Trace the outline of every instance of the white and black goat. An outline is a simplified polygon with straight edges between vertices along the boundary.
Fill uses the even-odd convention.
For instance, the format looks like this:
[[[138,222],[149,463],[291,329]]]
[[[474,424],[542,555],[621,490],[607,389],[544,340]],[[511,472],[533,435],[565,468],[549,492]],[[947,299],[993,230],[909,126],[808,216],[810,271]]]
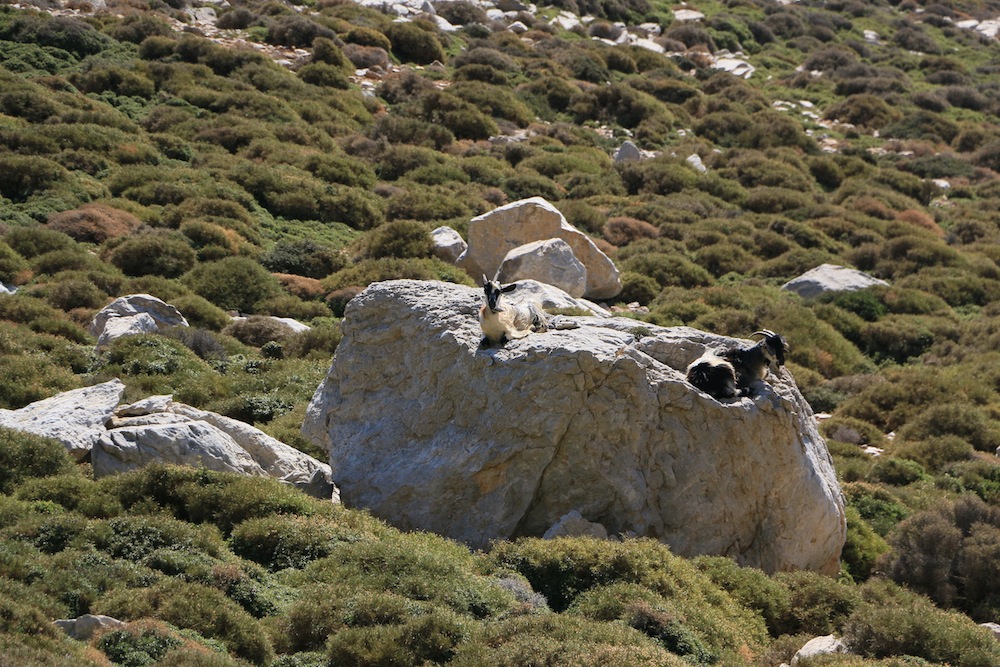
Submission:
[[[533,302],[522,304],[508,304],[500,297],[516,289],[516,283],[502,285],[497,279],[491,280],[483,275],[483,285],[485,302],[479,312],[480,325],[484,336],[480,347],[487,347],[497,344],[503,345],[509,340],[522,338],[533,332],[545,332],[549,330],[549,322],[546,315],[539,305]]]
[[[785,355],[787,351],[787,343],[781,336],[769,330],[763,330],[753,333],[763,337],[760,341],[749,347],[736,345],[718,350],[707,350],[704,354],[689,365],[687,369],[687,379],[692,385],[718,399],[750,395],[753,384],[764,379],[771,368],[775,373],[785,362]]]

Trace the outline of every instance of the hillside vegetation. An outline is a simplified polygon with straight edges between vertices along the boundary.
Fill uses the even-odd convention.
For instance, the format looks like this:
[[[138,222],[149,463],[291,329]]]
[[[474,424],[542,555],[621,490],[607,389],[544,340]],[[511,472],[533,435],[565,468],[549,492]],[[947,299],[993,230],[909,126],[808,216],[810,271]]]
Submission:
[[[1000,44],[966,22],[1000,17],[996,0],[778,2],[747,0],[697,2],[702,21],[675,21],[674,6],[646,0],[566,0],[517,15],[526,32],[509,32],[472,2],[434,2],[437,14],[462,29],[446,33],[428,16],[407,22],[345,0],[289,3],[233,0],[210,38],[191,25],[189,0],[117,0],[104,9],[76,0],[63,7],[37,0],[32,8],[0,4],[0,282],[17,293],[0,296],[0,408],[17,408],[60,391],[120,377],[131,400],[158,393],[255,424],[284,441],[322,458],[298,433],[306,403],[330,364],[345,303],[369,282],[398,277],[473,283],[462,271],[431,256],[430,230],[446,224],[464,234],[469,218],[523,197],[543,196],[597,242],[621,268],[628,317],[743,337],[762,327],[782,333],[791,344],[789,368],[813,409],[833,415],[822,424],[848,501],[848,539],[839,580],[801,572],[768,576],[719,558],[680,559],[650,541],[519,540],[480,554],[434,536],[400,533],[365,515],[308,499],[276,483],[161,467],[96,482],[52,442],[0,430],[0,666],[12,665],[530,665],[777,665],[817,633],[842,635],[856,654],[815,660],[814,665],[1000,665],[1000,645],[975,622],[1000,621],[1000,144]],[[85,325],[114,297],[141,291],[175,304],[193,326],[118,340],[98,352]],[[779,286],[822,262],[850,266],[887,281],[889,286],[806,301]],[[84,644],[66,639],[49,621],[88,613],[144,620]],[[299,318],[313,329],[294,335],[261,317],[231,325],[232,312]],[[642,25],[666,53],[617,41],[624,28]],[[756,68],[746,80],[712,66],[728,50]],[[626,138],[658,157],[617,164],[611,156]],[[562,10],[594,18],[569,29],[551,21]]]

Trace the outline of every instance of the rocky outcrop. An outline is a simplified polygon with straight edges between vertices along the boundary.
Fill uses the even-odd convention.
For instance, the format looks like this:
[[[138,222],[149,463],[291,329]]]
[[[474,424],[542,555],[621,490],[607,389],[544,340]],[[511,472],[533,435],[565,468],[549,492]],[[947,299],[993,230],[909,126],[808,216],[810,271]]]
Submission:
[[[582,297],[587,287],[587,269],[576,257],[568,243],[557,238],[534,242],[517,247],[508,252],[501,264],[498,275],[499,280],[503,283],[510,283],[520,280],[531,279],[560,288],[572,297]]]
[[[85,642],[90,640],[97,633],[126,627],[126,623],[112,617],[104,615],[85,614],[74,619],[60,619],[53,622],[55,626],[62,630],[71,638]]]
[[[661,328],[622,318],[578,318],[580,328],[533,334],[499,349],[481,350],[478,321],[479,290],[438,282],[394,281],[372,284],[348,305],[342,339],[327,377],[311,401],[302,432],[328,451],[334,476],[346,505],[366,508],[401,528],[430,530],[481,547],[491,539],[543,534],[572,510],[615,535],[651,536],[669,544],[679,555],[723,554],[770,572],[802,568],[835,574],[845,535],[844,503],[830,458],[811,411],[786,370],[756,387],[756,395],[722,403],[694,389],[684,378],[683,368],[706,349],[729,341],[689,328]]]
[[[18,410],[0,410],[0,426],[6,427],[56,439],[62,443],[73,457],[79,460],[86,458],[94,445],[105,433],[105,423],[109,421],[121,399],[125,388],[123,383],[116,379],[105,383],[65,392],[44,400],[38,401]]]
[[[118,379],[93,386],[62,393],[14,411],[0,409],[0,426],[16,429],[59,440],[77,460],[91,460],[96,478],[123,472],[157,462],[203,467],[213,470],[274,477],[315,497],[338,500],[339,492],[333,484],[329,466],[243,422],[173,401],[171,396],[152,396],[129,405],[119,406],[125,387]]]
[[[98,347],[105,345],[116,338],[126,335],[155,332],[158,328],[173,326],[189,326],[177,308],[156,297],[146,294],[133,294],[118,298],[97,313],[88,328],[89,332],[98,338]]]
[[[785,283],[780,289],[794,292],[805,298],[812,298],[830,292],[858,290],[873,286],[888,286],[887,282],[855,269],[829,264],[822,264]]]
[[[586,299],[578,299],[572,297],[564,291],[552,285],[532,280],[522,280],[517,283],[517,289],[504,297],[514,303],[522,303],[534,301],[547,311],[579,311],[575,314],[585,314],[600,317],[608,317],[611,313],[599,305]]]
[[[588,299],[600,300],[612,298],[620,293],[622,288],[618,270],[610,259],[586,235],[570,225],[558,209],[541,197],[533,197],[508,204],[470,220],[467,237],[468,247],[456,263],[478,282],[484,273],[491,278],[496,274],[508,252],[520,246],[537,241],[558,238],[566,242],[572,249],[575,256],[587,269],[587,285],[584,294]]]

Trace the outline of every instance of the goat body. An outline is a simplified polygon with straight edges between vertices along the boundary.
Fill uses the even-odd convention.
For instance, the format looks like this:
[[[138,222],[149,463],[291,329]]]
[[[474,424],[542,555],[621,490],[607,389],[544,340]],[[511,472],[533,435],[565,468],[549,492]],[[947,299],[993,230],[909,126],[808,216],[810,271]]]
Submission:
[[[788,345],[781,336],[769,330],[762,330],[752,334],[764,336],[759,342],[750,347],[734,346],[717,351],[708,351],[690,365],[687,370],[687,379],[691,384],[716,398],[732,398],[744,395],[750,395],[753,384],[764,379],[771,368],[775,371],[784,363]]]
[[[544,332],[549,330],[549,324],[546,314],[536,303],[516,304],[501,303],[501,295],[513,291],[517,284],[501,285],[497,280],[490,280],[483,276],[485,304],[479,310],[480,324],[484,337],[480,346],[485,347],[497,344],[504,344],[509,340],[523,338],[533,332]]]

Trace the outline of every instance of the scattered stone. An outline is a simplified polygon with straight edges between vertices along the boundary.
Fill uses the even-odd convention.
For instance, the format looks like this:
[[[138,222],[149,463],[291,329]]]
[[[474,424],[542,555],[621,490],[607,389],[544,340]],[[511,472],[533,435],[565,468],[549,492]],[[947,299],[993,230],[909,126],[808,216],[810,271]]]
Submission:
[[[558,238],[542,240],[519,246],[509,251],[500,266],[498,277],[502,283],[512,283],[520,280],[531,279],[560,288],[572,297],[582,297],[587,287],[587,269],[576,257],[568,243]]]
[[[681,22],[699,21],[705,18],[705,16],[702,12],[688,8],[680,8],[673,10],[674,20]]]
[[[677,555],[719,554],[769,572],[804,569],[836,574],[846,534],[843,496],[812,412],[786,368],[768,378],[755,395],[720,403],[686,382],[683,369],[707,349],[736,341],[684,327],[666,328],[643,324],[641,337],[635,319],[574,317],[580,328],[533,334],[496,349],[481,350],[478,314],[482,290],[436,281],[397,280],[372,284],[351,302],[343,322],[343,337],[327,377],[309,404],[303,434],[328,452],[345,505],[365,508],[403,530],[429,530],[481,548],[492,539],[542,535],[573,508],[611,533],[652,537],[668,544]]]
[[[116,379],[101,384],[69,391],[38,401],[18,410],[0,410],[0,426],[53,438],[61,442],[73,457],[79,460],[84,460],[94,445],[105,433],[104,424],[110,420],[124,392],[125,385]]]
[[[148,315],[154,322],[157,328],[176,326],[188,326],[188,323],[178,309],[156,297],[146,294],[133,294],[120,297],[116,299],[97,313],[88,328],[89,333],[100,339],[109,320],[113,318],[132,317],[144,314]]]
[[[435,256],[444,261],[454,264],[467,248],[467,244],[458,232],[449,226],[439,226],[431,232],[431,236],[433,245],[432,251]]]
[[[801,661],[818,656],[831,654],[846,653],[847,651],[846,645],[838,638],[833,635],[827,635],[814,638],[807,642],[793,657],[790,663],[791,667],[797,667]]]
[[[805,298],[812,298],[828,292],[847,291],[854,291],[874,286],[888,286],[887,282],[855,269],[829,264],[822,264],[791,280],[782,285],[781,289],[794,292]]]
[[[613,158],[616,163],[631,161],[638,161],[642,158],[642,154],[639,148],[630,140],[626,140],[622,144],[615,152]]]
[[[562,517],[542,535],[543,539],[553,539],[559,537],[591,537],[604,540],[608,539],[608,533],[605,527],[601,524],[588,521],[582,517],[579,511],[574,509]]]
[[[695,153],[690,155],[686,158],[686,162],[690,165],[696,170],[701,173],[707,173],[708,169],[707,168],[698,154]]]
[[[539,240],[560,238],[569,244],[575,256],[587,268],[587,287],[584,295],[590,299],[609,299],[621,292],[622,287],[618,271],[611,259],[600,250],[588,236],[569,224],[556,207],[541,197],[533,197],[508,204],[472,219],[469,224],[467,249],[456,263],[478,282],[483,275],[494,276],[508,252],[516,247]]]
[[[85,614],[75,619],[63,619],[55,620],[54,624],[71,638],[85,642],[89,641],[98,631],[119,629],[125,627],[126,623],[112,617],[104,615]]]
[[[17,290],[17,288],[13,286],[7,286],[0,282],[0,295],[9,295],[14,294]]]

